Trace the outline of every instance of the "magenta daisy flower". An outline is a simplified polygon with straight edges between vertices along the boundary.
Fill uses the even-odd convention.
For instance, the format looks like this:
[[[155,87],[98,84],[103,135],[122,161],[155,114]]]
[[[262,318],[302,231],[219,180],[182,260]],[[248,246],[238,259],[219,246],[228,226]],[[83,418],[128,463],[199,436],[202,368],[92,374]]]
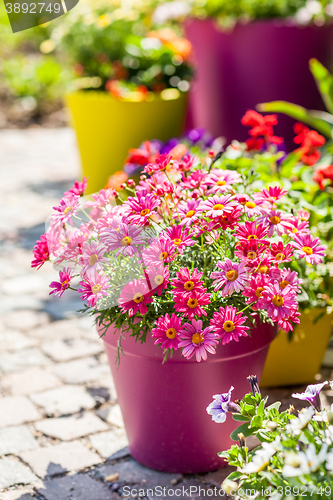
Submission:
[[[289,193],[280,186],[273,186],[275,187],[263,188],[257,196],[263,199],[263,201],[267,201],[273,205],[274,204],[284,196]]]
[[[156,172],[162,171],[166,169],[172,159],[172,156],[167,154],[163,154],[154,160],[156,161],[147,164],[144,169],[144,172],[150,175]]]
[[[305,258],[306,262],[313,264],[318,264],[322,262],[326,254],[326,247],[320,244],[319,238],[313,238],[311,234],[304,235],[296,235],[294,240],[292,244],[295,248],[295,250],[300,258]]]
[[[208,217],[215,218],[222,216],[227,212],[231,212],[235,207],[235,201],[231,201],[231,195],[223,196],[219,196],[215,195],[202,202],[200,207],[203,211],[207,211],[205,215]]]
[[[278,263],[287,262],[292,260],[293,254],[294,253],[292,245],[288,244],[284,247],[283,243],[284,242],[280,241],[277,243],[272,243],[271,246],[270,250],[269,250],[275,262]]]
[[[225,212],[222,216],[212,219],[214,220],[210,223],[212,229],[216,229],[221,228],[224,230],[228,229],[228,228],[233,230],[240,219],[242,214],[242,208],[238,207],[236,207],[230,212]]]
[[[256,222],[247,221],[238,225],[236,230],[236,234],[242,239],[249,240],[262,240],[267,236],[268,232],[268,228],[262,224],[257,225]]]
[[[50,216],[54,223],[62,225],[66,223],[72,224],[72,218],[77,212],[80,207],[79,198],[81,197],[73,194],[69,197],[61,198],[59,206],[52,207],[56,212]]]
[[[228,306],[224,307],[220,307],[218,312],[214,312],[213,316],[209,324],[213,327],[214,331],[222,341],[222,345],[226,344],[233,340],[238,342],[240,337],[244,336],[246,337],[248,336],[247,331],[250,327],[244,326],[246,319],[241,312],[237,313],[237,307]]]
[[[135,314],[139,311],[142,316],[147,312],[147,304],[152,302],[148,285],[145,279],[140,279],[138,280],[134,279],[134,280],[125,285],[121,292],[118,302],[122,307],[123,312],[128,311],[129,317],[133,316]]]
[[[152,330],[152,336],[156,339],[154,344],[162,344],[161,347],[165,349],[172,349],[177,350],[179,344],[181,340],[180,337],[180,332],[182,329],[182,322],[181,318],[178,318],[175,313],[172,313],[171,317],[167,314],[158,318],[156,322],[156,326]]]
[[[273,259],[271,255],[266,253],[265,255],[260,257],[260,261],[259,264],[256,264],[256,271],[261,274],[265,274],[266,275],[270,273],[272,267]]]
[[[144,233],[141,226],[130,226],[121,222],[117,228],[106,228],[100,232],[100,241],[107,245],[107,252],[116,251],[116,258],[121,254],[124,256],[128,255],[130,257],[141,251],[145,242]],[[117,220],[114,224],[118,224]]]
[[[252,276],[250,281],[242,293],[247,298],[246,303],[248,304],[253,303],[253,309],[256,310],[260,305],[260,301],[258,305],[258,302],[262,297],[263,292],[266,286],[271,282],[270,277],[266,274],[258,274]]]
[[[207,352],[214,354],[216,353],[216,347],[218,343],[218,336],[214,333],[211,332],[211,327],[207,327],[203,330],[203,324],[201,320],[192,320],[192,323],[185,323],[180,333],[182,341],[179,343],[179,347],[183,348],[182,354],[188,359],[189,359],[195,354],[197,362],[207,359]]]
[[[244,263],[239,263],[233,262],[229,259],[226,259],[224,262],[218,261],[216,266],[222,271],[216,271],[211,273],[210,278],[216,280],[213,282],[214,290],[217,291],[223,287],[221,292],[222,296],[230,295],[234,292],[238,293],[238,292],[242,291],[247,284],[249,280],[248,269]]]
[[[193,290],[186,294],[174,293],[175,307],[176,312],[181,312],[187,315],[190,320],[194,318],[195,314],[199,317],[202,315],[207,316],[207,312],[202,307],[210,303],[210,294],[203,290]]]
[[[188,268],[184,268],[177,272],[177,278],[172,279],[172,284],[175,288],[174,293],[179,293],[183,295],[187,295],[194,290],[203,292],[204,287],[204,282],[200,280],[203,274],[202,272],[198,272],[198,268],[194,268],[191,274]]]
[[[213,194],[221,194],[227,192],[232,186],[234,184],[241,182],[241,176],[238,172],[229,170],[213,169],[210,174],[207,175],[203,183],[203,185],[209,188],[207,192],[208,195]]]
[[[291,225],[291,229],[288,235],[293,238],[298,234],[302,234],[302,235],[310,233],[309,232],[309,225],[308,221],[303,221],[298,218],[298,217],[294,217],[290,219]]]
[[[190,199],[186,201],[181,201],[177,208],[178,212],[176,211],[174,212],[173,217],[174,219],[178,219],[178,213],[181,220],[179,225],[189,227],[193,223],[199,222],[199,217],[202,212],[200,207],[201,199]]]
[[[298,277],[298,273],[285,268],[281,270],[281,273],[279,281],[279,287],[283,289],[287,287],[285,286],[289,286],[292,288],[297,292],[299,291],[301,283],[304,281]]]
[[[244,262],[251,267],[256,267],[260,258],[261,258],[269,243],[265,240],[241,240],[236,246],[235,255],[241,259]]]
[[[82,273],[83,275],[88,272],[92,270],[101,271],[103,270],[103,263],[108,263],[109,259],[105,255],[107,249],[104,245],[94,241],[89,242],[85,241],[82,246],[81,265],[83,266]]]
[[[195,171],[191,173],[188,177],[185,178],[181,184],[181,188],[184,189],[188,189],[192,190],[202,188],[203,186],[203,182],[207,174],[208,173],[204,170],[195,170]]]
[[[279,237],[288,232],[292,229],[292,225],[290,220],[292,216],[288,214],[284,214],[280,211],[274,210],[268,211],[261,209],[262,216],[258,217],[257,222],[262,223],[268,226],[268,235],[269,237],[273,236],[275,230]]]
[[[92,196],[93,200],[89,201],[86,202],[85,207],[88,208],[97,210],[105,207],[109,205],[111,201],[117,199],[118,195],[117,191],[111,188],[107,188],[109,189],[103,189],[101,190],[97,193],[92,194]]]
[[[287,319],[282,319],[278,321],[278,327],[279,329],[284,331],[288,334],[289,330],[293,331],[294,329],[294,325],[300,323],[300,319],[301,313],[297,311],[296,311]]]
[[[186,247],[195,245],[196,241],[193,239],[194,233],[190,232],[190,228],[185,228],[180,225],[174,225],[168,228],[163,232],[161,236],[168,238],[173,242],[175,246],[178,250],[180,254],[183,254]]]
[[[248,195],[236,195],[237,201],[242,205],[243,205],[247,216],[250,218],[261,214],[261,205],[263,204],[263,200],[259,198],[256,198],[256,197],[257,192],[252,200]]]
[[[165,239],[161,237],[155,240],[154,241],[147,250],[146,248],[142,253],[144,263],[148,266],[152,264],[168,263],[175,259],[176,248],[173,241],[169,239]]]
[[[278,283],[269,283],[265,288],[262,294],[262,298],[260,302],[260,308],[266,310],[269,317],[271,317],[273,321],[278,321],[282,320],[287,319],[297,310],[298,306],[295,292],[292,287],[288,286],[283,289],[281,289]]]
[[[300,210],[302,211],[298,211],[297,214],[298,218],[302,221],[309,221],[311,215],[310,212],[309,212],[305,210]]]
[[[40,240],[37,240],[33,250],[34,258],[34,259],[31,263],[31,267],[34,268],[40,269],[43,264],[47,261],[49,260],[50,254],[48,246],[48,243],[46,234],[42,235],[41,234]]]
[[[78,291],[81,295],[82,300],[87,300],[87,304],[90,308],[96,306],[98,300],[108,295],[107,291],[110,287],[109,281],[107,276],[99,274],[95,271],[89,275],[85,275],[84,281],[80,281],[79,284],[83,287],[78,289]]]
[[[83,195],[87,187],[87,182],[88,178],[84,176],[82,182],[76,181],[75,180],[74,184],[71,189],[64,193],[64,196],[70,196],[73,194],[80,196],[84,196]]]
[[[150,224],[149,218],[156,213],[156,209],[160,204],[160,199],[154,195],[143,190],[136,193],[137,197],[129,197],[127,201],[124,202],[123,206],[128,216],[128,222],[132,224],[137,224],[141,226],[146,226]]]
[[[159,297],[162,293],[163,289],[166,289],[169,282],[170,275],[168,268],[161,263],[160,264],[152,265],[145,271],[145,275],[151,289],[154,294],[157,290]]]
[[[54,294],[54,296],[58,296],[60,298],[64,292],[64,291],[70,287],[70,283],[72,278],[72,269],[68,268],[69,269],[64,269],[61,271],[59,271],[59,275],[60,281],[58,282],[52,282],[49,286],[54,289],[48,294],[50,295]]]

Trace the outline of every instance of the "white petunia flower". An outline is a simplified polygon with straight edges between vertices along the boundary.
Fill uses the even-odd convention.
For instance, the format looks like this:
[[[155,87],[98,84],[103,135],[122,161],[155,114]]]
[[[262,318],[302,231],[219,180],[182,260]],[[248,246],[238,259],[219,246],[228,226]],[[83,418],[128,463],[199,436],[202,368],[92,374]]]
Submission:
[[[300,411],[297,418],[291,420],[289,424],[286,427],[286,431],[292,433],[293,435],[297,435],[301,433],[301,432],[309,423],[311,421],[315,411],[313,407],[307,407],[309,408],[305,408]]]
[[[253,456],[251,462],[247,464],[241,471],[246,474],[256,473],[265,469],[269,463],[271,458],[276,453],[278,441],[276,439],[273,443],[269,443],[263,442],[262,445],[262,449],[257,450]]]
[[[292,458],[296,466],[292,465],[290,460],[287,459],[285,464],[282,471],[282,475],[285,477],[294,477],[313,472],[317,471],[321,464],[326,460],[327,456],[327,444],[323,445],[320,451],[317,456],[315,445],[311,442],[305,452],[298,452],[297,457],[299,464],[297,467],[297,462],[294,456]]]

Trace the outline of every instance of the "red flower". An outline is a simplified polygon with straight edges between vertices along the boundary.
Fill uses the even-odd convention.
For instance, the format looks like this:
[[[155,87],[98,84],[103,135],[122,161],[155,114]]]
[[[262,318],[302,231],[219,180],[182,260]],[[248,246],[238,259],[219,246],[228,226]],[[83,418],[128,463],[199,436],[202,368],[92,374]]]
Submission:
[[[301,155],[301,160],[307,165],[313,166],[319,159],[321,155],[320,151],[317,148],[325,144],[325,138],[319,134],[315,130],[311,130],[303,124],[298,122],[294,126],[294,131],[296,135],[293,142],[302,146],[294,151]]]
[[[249,133],[252,137],[246,141],[248,151],[253,150],[260,150],[264,143],[273,144],[281,144],[283,141],[283,139],[279,137],[273,135],[273,126],[277,124],[277,118],[275,114],[269,115],[264,116],[253,110],[248,110],[242,118],[241,122],[243,125],[251,127]]]
[[[31,262],[31,267],[36,267],[38,270],[48,259],[49,261],[49,250],[47,241],[47,237],[45,235],[41,235],[41,236],[40,240],[37,240],[36,244],[33,251],[35,259]]]
[[[330,180],[330,185],[333,185],[333,165],[329,165],[329,166],[316,170],[313,177],[313,180],[318,183],[321,190],[323,190],[325,186],[325,183],[323,182],[325,179]]]

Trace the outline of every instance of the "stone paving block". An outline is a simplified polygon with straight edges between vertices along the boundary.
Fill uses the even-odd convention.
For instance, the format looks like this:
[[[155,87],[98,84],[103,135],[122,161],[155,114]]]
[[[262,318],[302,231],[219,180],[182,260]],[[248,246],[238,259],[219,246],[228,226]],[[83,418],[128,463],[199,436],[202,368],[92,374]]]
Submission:
[[[87,319],[85,318],[75,318],[71,319],[67,319],[53,322],[42,326],[31,331],[31,335],[44,341],[53,341],[54,339],[61,340],[83,338],[90,340],[94,340],[98,339],[97,332],[90,329],[88,329],[86,321],[82,323],[82,319]]]
[[[104,433],[95,434],[89,437],[92,446],[103,458],[107,458],[114,454],[128,445],[128,439],[126,434],[125,429],[116,428]]]
[[[124,428],[124,423],[121,411],[119,404],[116,404],[110,408],[108,416],[106,417],[106,421],[111,424],[121,428]]]
[[[118,472],[119,476],[117,482],[133,484],[145,484],[150,487],[153,487],[158,485],[163,486],[172,485],[171,481],[178,481],[182,479],[182,474],[159,472],[145,467],[134,460],[132,459],[125,462],[120,462],[113,465],[106,464],[100,467],[96,472],[97,475],[104,480],[107,477]]]
[[[110,377],[110,371],[108,365],[101,365],[98,360],[92,357],[88,357],[83,359],[73,361],[65,363],[60,363],[54,367],[54,373],[60,377],[65,383],[72,383],[72,384],[88,382],[98,378],[99,379],[102,377]]]
[[[31,422],[39,419],[40,415],[34,405],[25,397],[4,397],[0,399],[0,428],[5,427],[19,425],[27,422]]]
[[[19,488],[21,489],[10,490],[1,493],[1,500],[30,500],[34,498],[31,493],[31,490],[26,488]]]
[[[70,360],[87,356],[92,356],[101,353],[104,349],[103,344],[97,340],[95,341],[90,341],[83,339],[70,339],[65,341],[57,340],[45,342],[42,345],[42,350],[55,361],[62,362],[70,361]]]
[[[17,276],[9,279],[3,280],[1,287],[3,292],[8,295],[14,296],[24,294],[34,294],[37,290],[41,290],[45,289],[48,295],[48,288],[50,275],[44,276],[40,273],[31,273],[20,276]]]
[[[84,387],[68,385],[40,393],[31,395],[30,398],[34,403],[44,408],[45,413],[48,415],[66,415],[79,412],[83,409],[91,409],[95,406],[96,402],[86,391]]]
[[[107,458],[110,460],[116,460],[130,456],[130,451],[128,446],[126,446],[110,456],[110,457]]]
[[[0,429],[0,455],[15,454],[20,453],[18,452],[34,449],[39,447],[38,443],[27,426],[16,426],[12,427],[7,427],[3,429]]]
[[[87,413],[75,415],[70,417],[54,418],[49,418],[36,423],[35,425],[36,429],[46,435],[65,441],[71,440],[86,436],[93,433],[108,430],[108,426],[99,418],[94,413],[88,412]]]
[[[46,369],[36,368],[30,368],[30,369],[17,373],[10,373],[1,377],[1,386],[5,389],[9,390],[13,396],[24,395],[29,395],[37,392],[41,392],[61,385],[63,383],[56,376],[50,373]]]
[[[203,477],[204,482],[210,485],[213,485],[217,487],[220,487],[222,483],[229,474],[236,470],[236,467],[227,466],[222,468],[218,470],[213,472],[209,472],[208,474]]]
[[[28,331],[35,328],[45,324],[49,323],[50,319],[48,315],[44,312],[40,311],[37,312],[29,309],[23,309],[25,310],[13,311],[8,313],[2,316],[2,320],[7,327],[15,330]]]
[[[43,448],[36,450],[23,452],[19,454],[23,461],[27,463],[39,477],[43,478],[47,476],[51,476],[71,471],[78,471],[97,464],[101,462],[100,457],[95,453],[91,451],[78,441],[74,441],[69,443],[63,443],[56,445]]]
[[[29,367],[43,366],[47,366],[51,363],[49,359],[43,354],[39,348],[33,348],[27,349],[21,351],[0,353],[0,370],[6,373],[22,370]]]
[[[8,330],[0,333],[0,351],[12,351],[30,348],[30,347],[34,347],[38,344],[37,339],[32,339],[21,333],[13,330]]]
[[[0,303],[0,314],[3,314],[12,311],[23,309],[40,310],[42,307],[42,302],[38,299],[30,295],[24,294],[26,295],[18,295],[14,297],[12,296],[8,296],[1,294]]]
[[[33,483],[38,481],[37,477],[32,473],[28,467],[16,460],[9,458],[2,458],[0,461],[0,490],[11,486],[17,484],[28,484]]]
[[[76,475],[53,479],[44,482],[44,487],[38,491],[48,500],[111,500],[114,498],[120,498],[116,494],[111,492],[109,486],[93,479],[86,474],[76,474]]]

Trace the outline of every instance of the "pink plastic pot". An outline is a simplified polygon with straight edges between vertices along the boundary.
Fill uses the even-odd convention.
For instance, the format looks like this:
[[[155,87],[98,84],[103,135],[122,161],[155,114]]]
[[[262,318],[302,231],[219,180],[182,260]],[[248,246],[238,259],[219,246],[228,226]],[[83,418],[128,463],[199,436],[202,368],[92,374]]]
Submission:
[[[190,100],[193,125],[203,127],[215,136],[224,135],[230,141],[234,139],[243,140],[247,138],[247,127],[241,126],[240,119],[248,109],[254,109],[258,103],[274,100],[285,100],[304,106],[309,109],[325,109],[309,68],[309,60],[314,57],[330,69],[333,58],[333,24],[321,27],[312,26],[302,27],[290,25],[283,21],[272,20],[258,21],[236,26],[233,31],[227,33],[218,29],[212,20],[193,20],[186,22],[186,34],[193,45],[197,64],[197,78]],[[286,138],[289,148],[293,147],[292,119],[280,115],[276,133]]]
[[[116,365],[116,348],[119,332],[111,327],[103,338],[128,436],[131,455],[140,463],[153,469],[169,472],[186,473],[196,473],[215,470],[224,465],[223,460],[218,457],[217,453],[229,448],[231,443],[230,434],[237,424],[229,414],[225,424],[216,424],[206,412],[206,408],[211,401],[214,394],[227,392],[232,384],[234,386],[233,399],[242,398],[245,393],[251,391],[246,376],[256,374],[260,379],[270,342],[274,339],[276,332],[275,328],[269,325],[262,325],[252,331],[251,336],[224,346],[219,345],[215,355],[208,355],[208,361],[197,363],[194,359],[186,360],[178,350],[171,359],[162,365],[163,351],[159,346],[154,346],[152,337],[148,335],[146,344],[142,344],[129,337],[121,341],[125,356],[121,356],[119,370]]]

